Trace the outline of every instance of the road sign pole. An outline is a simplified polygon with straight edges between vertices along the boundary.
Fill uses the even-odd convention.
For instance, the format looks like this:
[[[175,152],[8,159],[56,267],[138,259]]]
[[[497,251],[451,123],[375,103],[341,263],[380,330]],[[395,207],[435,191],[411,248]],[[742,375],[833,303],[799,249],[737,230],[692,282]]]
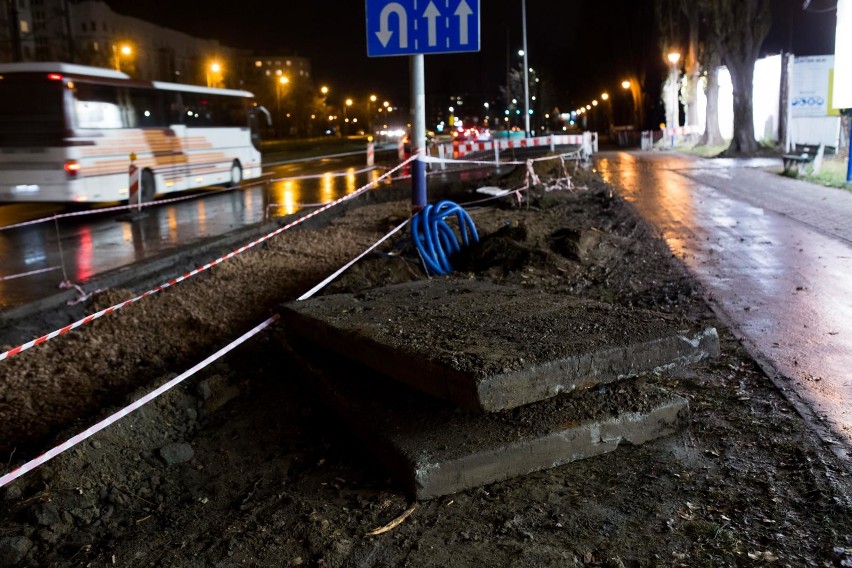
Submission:
[[[415,159],[412,164],[412,211],[416,213],[425,208],[427,201],[426,172],[426,163],[423,158],[426,146],[425,75],[425,63],[423,54],[415,54],[410,57],[412,130],[411,145],[411,154]]]
[[[850,117],[850,129],[849,136],[847,139],[847,144],[849,151],[847,166],[847,178],[846,180],[847,184],[852,184],[852,117]]]

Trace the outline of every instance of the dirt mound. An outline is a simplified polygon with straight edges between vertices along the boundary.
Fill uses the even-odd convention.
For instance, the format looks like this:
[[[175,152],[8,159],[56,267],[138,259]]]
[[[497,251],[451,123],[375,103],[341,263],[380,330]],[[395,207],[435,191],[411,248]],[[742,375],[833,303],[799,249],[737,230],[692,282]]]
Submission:
[[[649,380],[689,400],[693,423],[687,434],[422,504],[396,528],[373,538],[366,533],[391,521],[412,506],[287,369],[274,342],[262,334],[148,406],[0,491],[0,566],[320,566],[628,566],[837,565],[852,561],[852,519],[846,467],[825,449],[707,307],[690,276],[632,208],[591,172],[572,171],[574,190],[547,191],[547,174],[541,169],[542,182],[521,205],[512,200],[469,210],[483,239],[457,259],[459,276],[667,312],[721,330],[722,356],[687,370],[651,376]],[[119,406],[197,363],[348,262],[408,215],[408,202],[364,206],[328,220],[323,228],[291,231],[200,276],[0,365],[0,445],[12,465],[93,422],[105,406]],[[427,277],[413,248],[402,237],[361,261],[324,291],[352,291]],[[508,176],[486,183],[514,189],[523,183],[527,170],[520,168]],[[113,291],[96,299],[94,309],[128,297],[125,292]],[[458,201],[477,199],[468,184]]]

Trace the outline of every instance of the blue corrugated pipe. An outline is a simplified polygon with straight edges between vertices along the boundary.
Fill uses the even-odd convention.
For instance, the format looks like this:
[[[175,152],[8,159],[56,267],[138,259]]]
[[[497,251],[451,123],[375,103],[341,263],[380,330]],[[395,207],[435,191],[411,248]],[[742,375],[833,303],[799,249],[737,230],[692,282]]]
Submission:
[[[442,201],[434,205],[428,205],[413,217],[412,224],[412,238],[426,266],[427,273],[443,275],[450,274],[453,270],[448,258],[462,249],[458,239],[453,231],[444,219],[455,214],[464,246],[469,246],[471,242],[479,242],[479,237],[474,224],[467,212],[459,205],[450,201]]]

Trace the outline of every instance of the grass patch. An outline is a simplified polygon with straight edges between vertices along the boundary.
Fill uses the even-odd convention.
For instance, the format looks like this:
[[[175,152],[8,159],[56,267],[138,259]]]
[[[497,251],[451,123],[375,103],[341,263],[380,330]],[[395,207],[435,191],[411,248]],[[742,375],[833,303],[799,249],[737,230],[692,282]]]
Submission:
[[[721,145],[703,146],[692,145],[694,146],[688,146],[676,147],[677,150],[689,154],[707,158],[712,157],[716,157],[729,147],[730,142],[727,142]]]
[[[821,170],[819,174],[813,174],[810,167],[806,170],[806,174],[800,178],[811,182],[831,187],[841,188],[852,191],[852,184],[846,183],[848,162],[848,158],[839,156],[830,156],[823,159]]]

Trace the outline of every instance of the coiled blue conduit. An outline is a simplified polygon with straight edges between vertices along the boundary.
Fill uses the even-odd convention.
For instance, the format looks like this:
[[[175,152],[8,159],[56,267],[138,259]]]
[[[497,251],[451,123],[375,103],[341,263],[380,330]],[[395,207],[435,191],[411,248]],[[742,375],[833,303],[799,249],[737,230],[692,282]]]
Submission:
[[[428,205],[421,211],[415,215],[412,221],[412,239],[425,264],[427,272],[440,275],[450,274],[453,270],[448,258],[461,250],[461,246],[456,235],[444,219],[455,214],[464,246],[468,246],[473,242],[479,242],[479,237],[473,221],[465,210],[456,203],[444,200],[434,205]]]

